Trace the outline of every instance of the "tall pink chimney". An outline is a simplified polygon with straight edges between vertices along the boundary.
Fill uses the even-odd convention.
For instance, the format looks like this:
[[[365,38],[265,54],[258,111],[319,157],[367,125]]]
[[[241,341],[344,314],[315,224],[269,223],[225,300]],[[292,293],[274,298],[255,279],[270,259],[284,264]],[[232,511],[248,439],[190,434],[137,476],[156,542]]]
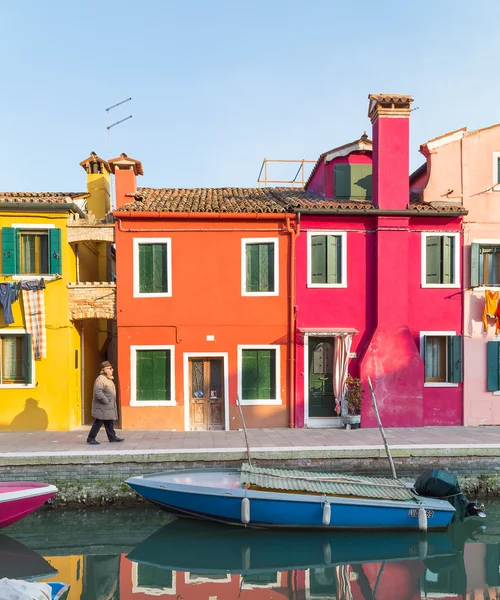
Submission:
[[[409,118],[413,99],[410,95],[388,94],[370,94],[368,115],[372,123],[373,153],[372,197],[374,206],[386,210],[406,210],[409,202]]]

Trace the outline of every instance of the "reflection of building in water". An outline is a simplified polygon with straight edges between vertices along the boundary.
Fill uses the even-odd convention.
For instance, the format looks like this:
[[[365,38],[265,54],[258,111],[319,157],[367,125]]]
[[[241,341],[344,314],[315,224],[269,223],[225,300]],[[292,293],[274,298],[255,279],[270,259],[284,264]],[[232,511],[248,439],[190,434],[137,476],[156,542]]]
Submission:
[[[82,594],[83,586],[84,556],[78,555],[71,555],[69,556],[45,556],[45,559],[57,570],[57,574],[52,577],[44,579],[44,581],[59,581],[70,585],[70,594],[68,600],[80,600]]]

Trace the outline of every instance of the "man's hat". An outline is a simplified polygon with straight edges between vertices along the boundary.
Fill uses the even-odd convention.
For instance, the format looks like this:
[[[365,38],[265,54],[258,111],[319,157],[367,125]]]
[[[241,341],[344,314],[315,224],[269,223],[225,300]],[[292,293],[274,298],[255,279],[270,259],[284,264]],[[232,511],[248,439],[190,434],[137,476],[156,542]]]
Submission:
[[[101,369],[104,369],[108,367],[112,367],[111,363],[109,361],[105,361],[101,363]]]

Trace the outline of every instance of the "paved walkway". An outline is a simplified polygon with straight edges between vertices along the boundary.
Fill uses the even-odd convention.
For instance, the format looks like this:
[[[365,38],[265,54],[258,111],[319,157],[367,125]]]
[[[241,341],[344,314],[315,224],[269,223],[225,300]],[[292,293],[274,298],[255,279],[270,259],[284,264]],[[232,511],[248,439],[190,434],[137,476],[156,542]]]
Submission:
[[[157,454],[196,455],[204,454],[239,453],[245,450],[245,440],[243,431],[186,432],[166,431],[118,431],[119,436],[126,439],[123,443],[109,444],[103,430],[98,437],[102,443],[98,446],[86,445],[87,428],[66,432],[43,431],[31,432],[0,432],[0,457],[43,456],[63,456],[116,454],[120,455]],[[384,452],[383,440],[378,429],[345,430],[341,429],[254,429],[247,432],[251,452],[261,456],[271,454],[304,455],[338,453],[351,456],[364,456]],[[431,453],[435,455],[500,455],[500,427],[438,427],[387,429],[386,434],[392,452],[413,455]]]

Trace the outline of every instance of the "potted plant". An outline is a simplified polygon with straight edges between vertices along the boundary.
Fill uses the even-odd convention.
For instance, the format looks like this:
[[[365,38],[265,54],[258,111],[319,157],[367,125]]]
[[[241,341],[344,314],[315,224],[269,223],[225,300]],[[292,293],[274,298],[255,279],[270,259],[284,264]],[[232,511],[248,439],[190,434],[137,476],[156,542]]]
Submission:
[[[364,390],[360,378],[354,377],[348,375],[346,382],[346,386],[342,404],[342,410],[341,421],[346,429],[357,428],[359,427],[361,418],[361,406]]]

